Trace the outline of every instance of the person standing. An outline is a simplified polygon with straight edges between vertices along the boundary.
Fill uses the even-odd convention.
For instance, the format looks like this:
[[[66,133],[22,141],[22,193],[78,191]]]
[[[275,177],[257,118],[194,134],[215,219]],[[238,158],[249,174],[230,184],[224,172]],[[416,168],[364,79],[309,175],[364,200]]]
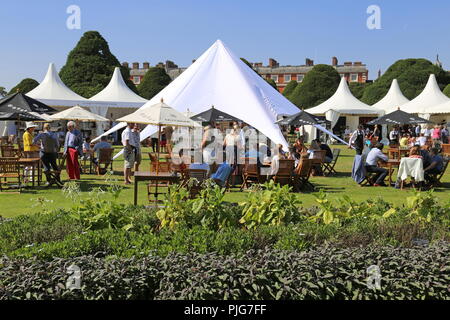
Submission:
[[[134,165],[136,158],[136,148],[139,147],[135,145],[135,140],[133,137],[133,133],[132,131],[134,127],[134,123],[127,123],[127,127],[123,130],[121,138],[122,138],[122,143],[124,147],[124,184],[131,184],[131,177],[132,169]]]
[[[449,142],[449,132],[446,126],[442,125],[441,128],[441,140],[443,144],[448,144]]]
[[[40,153],[40,157],[43,164],[44,169],[44,173],[47,179],[47,184],[49,184],[53,179],[50,173],[51,169],[55,172],[56,182],[60,185],[62,185],[60,178],[60,170],[57,164],[57,161],[59,146],[58,136],[54,133],[50,131],[50,124],[46,123],[43,127],[43,132],[38,134],[34,139],[32,143],[37,144],[39,141],[41,145]]]
[[[66,157],[67,166],[67,170],[70,180],[80,180],[80,168],[78,160],[78,156],[82,156],[82,136],[80,131],[75,128],[75,122],[69,121],[67,125],[68,132],[66,134],[64,146],[64,157]]]
[[[24,157],[27,158],[38,158],[39,156],[39,148],[37,145],[33,144],[33,134],[37,126],[32,123],[34,122],[26,122],[26,129],[22,137],[23,141]],[[34,168],[32,167],[28,167],[28,166],[24,168],[24,183],[27,183],[29,180],[29,175],[31,178]]]
[[[365,134],[364,129],[362,125],[359,125],[357,130],[354,131],[351,136],[349,140],[349,149],[353,145],[356,151],[357,156],[358,155],[362,155],[362,154],[364,147],[364,140]]]
[[[390,145],[395,145],[399,144],[399,134],[398,127],[396,126],[394,126],[390,132],[389,135],[389,139]]]
[[[135,171],[139,171],[139,166],[141,162],[142,157],[141,152],[140,132],[139,124],[135,123],[132,132],[133,144],[131,145],[135,146],[135,158],[134,169]]]

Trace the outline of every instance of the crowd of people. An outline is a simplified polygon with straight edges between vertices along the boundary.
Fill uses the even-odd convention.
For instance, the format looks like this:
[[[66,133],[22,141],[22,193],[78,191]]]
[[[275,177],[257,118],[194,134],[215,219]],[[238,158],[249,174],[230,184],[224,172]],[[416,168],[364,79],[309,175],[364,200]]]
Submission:
[[[389,132],[389,147],[409,150],[408,158],[417,158],[422,159],[424,176],[426,184],[431,185],[435,176],[443,171],[444,165],[443,157],[440,154],[440,147],[442,143],[448,143],[448,130],[446,126],[437,125],[433,127],[427,126],[421,127],[417,125],[415,126],[394,126]],[[383,137],[377,133],[382,129],[376,126],[373,132],[368,131],[362,124],[351,135],[349,139],[350,147],[354,148],[358,156],[362,156],[365,150],[366,153],[361,161],[365,171],[374,174],[373,181],[373,186],[387,186],[384,181],[389,172],[387,168],[379,165],[379,163],[386,163],[389,159],[387,154],[382,151],[385,145],[382,141]],[[355,160],[354,168],[359,166],[359,158]],[[399,180],[394,187],[399,188]]]

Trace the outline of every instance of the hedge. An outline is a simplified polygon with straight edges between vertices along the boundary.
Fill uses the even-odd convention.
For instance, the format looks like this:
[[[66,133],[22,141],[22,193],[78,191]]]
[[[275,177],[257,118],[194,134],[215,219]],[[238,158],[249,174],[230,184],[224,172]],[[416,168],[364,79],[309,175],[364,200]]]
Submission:
[[[327,246],[305,251],[252,250],[240,255],[220,255],[216,253],[199,254],[195,253],[180,254],[174,253],[165,257],[155,256],[128,259],[104,258],[89,256],[67,259],[58,258],[47,262],[34,259],[0,258],[0,299],[273,299],[450,299],[449,283],[450,277],[449,244],[444,242],[430,246],[413,248],[395,248],[388,246],[374,246],[344,249]],[[81,289],[66,289],[67,267],[73,264],[80,266],[82,276]],[[381,272],[381,289],[370,289],[367,285],[367,268],[372,265],[379,265]]]

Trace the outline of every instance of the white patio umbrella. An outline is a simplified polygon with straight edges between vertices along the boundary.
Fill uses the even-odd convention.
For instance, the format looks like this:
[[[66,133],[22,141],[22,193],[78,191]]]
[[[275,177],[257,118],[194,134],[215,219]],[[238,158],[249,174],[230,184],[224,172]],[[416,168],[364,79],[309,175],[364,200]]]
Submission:
[[[119,122],[136,123],[152,125],[158,126],[158,143],[160,142],[161,136],[161,126],[188,127],[201,127],[201,125],[190,119],[182,113],[165,104],[162,97],[160,102],[146,108],[142,108],[126,116],[120,118],[115,121]],[[157,157],[158,160],[156,168],[157,175],[159,171],[159,152],[160,148],[158,148]]]
[[[105,122],[110,120],[106,118],[86,110],[79,106],[74,106],[74,107],[67,109],[52,115],[49,118],[52,120],[72,120],[86,122]]]

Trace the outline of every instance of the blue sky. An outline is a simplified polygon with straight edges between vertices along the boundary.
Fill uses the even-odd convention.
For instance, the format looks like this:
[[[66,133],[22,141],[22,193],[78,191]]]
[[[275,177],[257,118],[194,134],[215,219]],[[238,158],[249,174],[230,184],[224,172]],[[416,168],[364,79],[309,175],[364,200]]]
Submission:
[[[0,45],[0,85],[9,89],[27,76],[41,81],[50,62],[54,62],[58,69],[65,63],[67,55],[85,31],[97,30],[106,38],[112,51],[120,61],[137,62],[149,61],[152,66],[160,61],[171,60],[181,66],[187,66],[217,39],[221,39],[239,56],[266,64],[270,56],[283,65],[304,64],[306,56],[318,63],[331,63],[331,56],[337,56],[340,64],[346,61],[361,61],[369,67],[369,79],[374,79],[379,68],[383,71],[396,60],[404,58],[421,57],[434,61],[438,52],[446,70],[450,68],[450,18],[450,0],[413,1],[401,0],[380,1],[352,0],[279,1],[225,0],[176,0],[140,1],[136,0],[120,1],[49,0],[31,1],[16,0],[3,2],[0,7]],[[81,8],[81,30],[66,29],[67,7],[74,4]],[[381,30],[369,30],[366,25],[368,5],[378,5],[381,10]]]

